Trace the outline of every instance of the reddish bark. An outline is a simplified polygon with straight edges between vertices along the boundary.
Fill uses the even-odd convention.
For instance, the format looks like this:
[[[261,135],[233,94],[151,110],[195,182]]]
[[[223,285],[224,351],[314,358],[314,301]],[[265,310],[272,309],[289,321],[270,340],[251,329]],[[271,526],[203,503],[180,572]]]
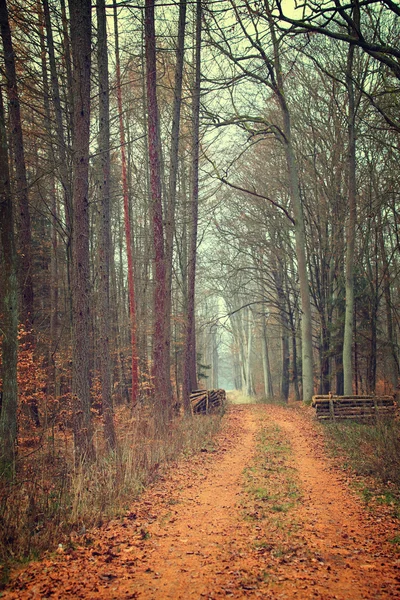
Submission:
[[[114,4],[114,20],[115,42],[116,66],[117,90],[117,96],[119,119],[119,125],[121,156],[122,184],[123,189],[124,221],[128,270],[128,287],[130,318],[131,336],[132,364],[132,405],[135,406],[138,398],[138,362],[136,332],[136,310],[133,261],[132,250],[132,243],[131,226],[129,208],[129,192],[128,185],[127,164],[125,148],[125,132],[123,119],[122,100],[121,78],[118,27],[117,12],[117,8]]]

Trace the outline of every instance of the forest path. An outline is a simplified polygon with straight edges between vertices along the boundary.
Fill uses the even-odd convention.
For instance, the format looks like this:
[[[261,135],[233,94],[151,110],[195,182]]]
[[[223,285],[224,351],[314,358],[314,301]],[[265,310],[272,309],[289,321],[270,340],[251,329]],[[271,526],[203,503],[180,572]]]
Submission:
[[[239,598],[362,599],[400,597],[400,557],[388,540],[397,536],[395,520],[366,512],[361,503],[349,489],[345,475],[337,471],[325,454],[321,437],[307,410],[250,404],[233,406],[229,410],[221,432],[213,445],[198,454],[167,468],[132,507],[130,513],[85,537],[81,546],[49,557],[24,569],[13,577],[4,598],[24,600],[28,599],[63,598],[111,599],[138,598],[145,600]],[[269,432],[265,441],[276,455],[270,461],[264,447],[260,450],[260,430]]]

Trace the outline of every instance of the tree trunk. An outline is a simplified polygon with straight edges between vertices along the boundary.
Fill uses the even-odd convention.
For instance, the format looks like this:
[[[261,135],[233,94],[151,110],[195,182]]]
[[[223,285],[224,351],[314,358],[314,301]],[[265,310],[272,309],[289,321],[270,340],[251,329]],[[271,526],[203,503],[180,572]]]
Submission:
[[[32,274],[32,251],[31,220],[29,207],[28,188],[22,128],[14,51],[11,35],[6,0],[0,0],[0,23],[3,46],[5,70],[7,82],[7,90],[11,128],[11,133],[15,171],[15,188],[19,206],[18,222],[19,226],[19,244],[20,254],[22,297],[22,317],[26,330],[30,335],[33,327],[34,313],[33,302],[34,298]],[[33,337],[29,335],[27,341],[34,343]]]
[[[138,397],[138,362],[136,332],[136,307],[135,296],[134,273],[132,250],[132,233],[129,205],[129,197],[126,154],[125,147],[125,133],[123,117],[122,93],[121,80],[118,25],[117,10],[117,6],[115,3],[114,9],[115,54],[116,58],[117,94],[119,120],[119,124],[122,176],[122,180],[126,244],[128,275],[128,286],[130,317],[131,350],[132,390],[132,406],[136,405]]]
[[[184,351],[183,400],[185,413],[190,414],[190,396],[191,390],[197,388],[197,377],[195,372],[196,358],[195,329],[195,294],[197,247],[198,209],[199,185],[199,129],[201,62],[201,26],[202,12],[201,1],[197,0],[196,5],[195,57],[195,63],[194,84],[192,100],[192,178],[191,201],[191,225],[188,268],[188,282],[186,334]]]
[[[250,307],[247,310],[247,316],[248,320],[247,325],[247,351],[246,374],[246,395],[249,397],[254,395],[254,391],[252,383],[252,369],[251,371],[252,363],[253,337],[253,326],[252,313]]]
[[[290,360],[289,347],[289,327],[287,309],[287,303],[283,286],[283,268],[281,264],[277,264],[276,268],[273,272],[279,305],[279,317],[281,325],[281,340],[282,362],[282,368],[280,392],[282,398],[287,402],[289,395],[290,378],[289,373]]]
[[[109,339],[111,322],[110,299],[110,255],[112,250],[111,245],[110,206],[110,135],[109,92],[108,58],[107,37],[105,0],[97,0],[97,52],[99,83],[99,134],[98,138],[99,152],[99,174],[100,214],[99,267],[99,304],[100,312],[99,317],[100,341],[100,369],[102,400],[102,409],[104,421],[104,432],[106,441],[111,448],[115,447],[116,441],[113,416],[111,376],[111,368],[110,345]]]
[[[387,340],[389,352],[389,378],[393,392],[396,390],[400,373],[400,366],[396,348],[393,323],[391,284],[389,265],[382,224],[381,213],[379,212],[378,232],[379,238],[379,242],[383,271],[383,286],[385,302],[386,322]]]
[[[345,309],[345,320],[343,352],[344,394],[348,395],[352,394],[353,384],[352,350],[353,336],[354,308],[354,263],[355,241],[356,213],[356,150],[355,127],[355,100],[353,78],[353,66],[355,47],[351,44],[348,51],[346,78],[349,108],[348,109],[348,207],[349,211],[346,235],[346,253],[345,296],[346,300]]]
[[[156,45],[154,15],[154,0],[145,0],[145,42],[148,119],[148,135],[150,178],[151,206],[153,229],[154,255],[154,326],[153,349],[153,371],[154,393],[160,419],[160,425],[165,425],[170,418],[172,403],[169,393],[170,387],[170,373],[166,371],[170,362],[167,356],[169,349],[169,342],[166,329],[166,277],[162,199],[161,166],[159,131],[159,122],[156,85],[157,81],[156,66]]]
[[[14,471],[15,449],[15,444],[17,432],[17,363],[18,329],[17,271],[16,264],[17,260],[14,236],[14,220],[9,171],[7,142],[5,126],[2,93],[0,88],[0,267],[0,284],[0,294],[1,298],[0,311],[2,315],[2,391],[0,407],[0,477],[12,477]]]
[[[45,23],[50,70],[52,93],[57,137],[58,159],[58,166],[60,174],[60,178],[64,193],[65,208],[66,214],[66,222],[69,236],[70,236],[71,216],[71,190],[70,179],[68,173],[67,151],[64,130],[59,86],[53,36],[51,22],[48,0],[42,0]]]
[[[268,8],[271,35],[274,51],[274,64],[276,80],[275,91],[281,110],[283,121],[283,141],[289,177],[290,194],[295,222],[295,242],[300,291],[302,315],[301,325],[302,345],[302,392],[304,401],[311,400],[313,393],[313,357],[312,334],[312,321],[310,295],[308,280],[306,253],[306,243],[305,226],[297,166],[292,140],[290,113],[286,99],[279,52],[279,43],[277,39],[271,13]]]
[[[70,132],[71,137],[73,137],[73,108],[74,104],[73,89],[72,64],[70,41],[66,11],[65,0],[60,0],[62,22],[63,44],[64,55],[63,57],[66,69],[67,79],[66,91],[68,100],[67,121],[67,131]]]
[[[93,455],[92,429],[90,407],[90,336],[91,332],[90,313],[89,231],[89,199],[88,195],[89,159],[90,93],[91,58],[91,0],[69,0],[71,31],[71,43],[73,63],[73,92],[74,102],[73,125],[73,153],[74,161],[73,176],[72,267],[72,302],[73,316],[72,339],[72,392],[73,404],[75,457],[77,462],[82,462]]]
[[[267,329],[266,320],[264,315],[262,315],[262,340],[261,338],[262,346],[262,358],[264,381],[264,393],[266,399],[273,399],[273,389],[272,378],[270,368],[269,355],[268,346]]]
[[[330,351],[330,342],[331,338],[329,329],[325,320],[324,315],[322,315],[321,322],[321,336],[320,359],[320,394],[328,394],[331,389],[330,382],[330,361],[329,357]]]
[[[170,339],[171,333],[172,285],[173,261],[173,242],[175,230],[175,215],[179,150],[180,115],[181,111],[184,52],[185,29],[186,23],[186,12],[187,0],[180,0],[179,7],[178,40],[176,51],[175,78],[173,113],[171,139],[169,180],[165,227],[165,251],[166,273],[166,336]],[[165,358],[170,361],[170,350]],[[170,369],[169,365],[165,366],[168,372]]]

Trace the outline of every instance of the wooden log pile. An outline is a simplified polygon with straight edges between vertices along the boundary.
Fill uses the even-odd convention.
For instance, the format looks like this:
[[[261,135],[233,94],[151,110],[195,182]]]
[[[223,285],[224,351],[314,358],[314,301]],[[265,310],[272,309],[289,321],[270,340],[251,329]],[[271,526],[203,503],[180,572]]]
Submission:
[[[226,392],[222,389],[218,389],[216,390],[196,390],[192,392],[190,398],[192,410],[193,414],[208,414],[222,410],[226,402]]]
[[[393,418],[396,410],[396,405],[393,396],[352,395],[344,396],[335,396],[330,394],[328,395],[314,395],[312,401],[312,405],[316,410],[316,417],[320,420],[342,420],[346,419],[361,420],[373,420],[377,418]]]

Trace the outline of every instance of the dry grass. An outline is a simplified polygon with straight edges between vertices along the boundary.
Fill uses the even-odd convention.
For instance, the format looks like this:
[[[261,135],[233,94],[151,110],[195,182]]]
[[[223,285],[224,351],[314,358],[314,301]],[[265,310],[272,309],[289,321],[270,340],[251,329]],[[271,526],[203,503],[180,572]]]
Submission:
[[[392,517],[400,519],[400,424],[398,420],[382,420],[374,424],[347,422],[330,423],[324,425],[328,446],[333,455],[338,456],[340,464],[346,469],[355,474],[353,481],[353,487],[370,509],[374,511],[377,505],[386,505]]]
[[[97,424],[95,439],[97,454],[96,461],[89,466],[75,467],[72,455],[72,437],[69,433],[42,431],[40,438],[26,438],[20,446],[20,456],[14,481],[0,484],[0,561],[4,564],[14,561],[28,560],[39,555],[45,550],[56,547],[60,543],[69,544],[76,534],[128,510],[130,503],[157,474],[161,466],[170,461],[176,460],[183,453],[193,453],[206,446],[219,428],[221,417],[217,415],[196,416],[191,419],[178,417],[162,435],[158,435],[148,409],[141,407],[133,416],[127,408],[119,409],[116,420],[119,440],[118,449],[113,452],[106,451],[103,441],[101,422]]]
[[[334,450],[344,452],[350,467],[359,475],[370,475],[384,482],[390,481],[394,483],[400,488],[400,423],[396,420],[382,420],[372,424],[358,423],[345,421],[327,424],[325,427],[330,439],[330,443]]]

